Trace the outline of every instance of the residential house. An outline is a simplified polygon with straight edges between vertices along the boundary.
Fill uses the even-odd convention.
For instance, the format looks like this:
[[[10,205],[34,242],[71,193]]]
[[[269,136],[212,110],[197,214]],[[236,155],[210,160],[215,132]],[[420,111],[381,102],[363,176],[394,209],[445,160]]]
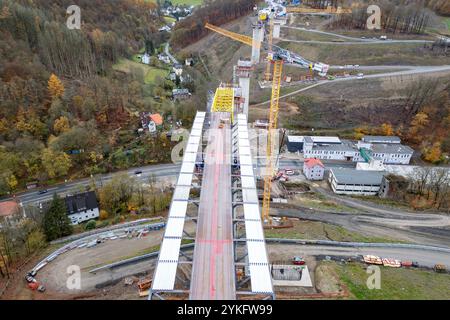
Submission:
[[[155,132],[159,129],[161,129],[163,124],[163,120],[162,116],[158,113],[154,114],[151,114],[149,117],[149,121],[150,119],[148,126],[149,132]]]
[[[181,76],[183,71],[183,68],[181,64],[177,63],[176,62],[173,66],[173,71],[177,76]]]
[[[150,64],[150,55],[146,53],[143,55],[142,55],[141,59],[142,63],[146,64]]]
[[[304,161],[303,168],[303,172],[305,176],[308,180],[323,180],[325,168],[321,161],[319,159],[311,158],[309,159],[305,159]]]
[[[191,94],[188,89],[184,88],[185,89],[173,89],[172,92],[172,98],[175,100],[180,100],[187,99],[191,97]]]
[[[186,58],[185,61],[185,65],[188,66],[192,66],[194,65],[194,61],[193,58]]]
[[[167,55],[163,54],[159,54],[158,57],[159,60],[167,64],[170,64],[170,59]]]
[[[72,224],[75,225],[89,220],[94,219],[99,217],[99,209],[97,199],[94,191],[90,191],[86,192],[68,196],[64,199],[66,204],[67,214]]]
[[[21,220],[24,216],[22,209],[22,207],[15,201],[2,201],[4,202],[0,202],[0,228],[5,224],[12,225],[17,222]]]

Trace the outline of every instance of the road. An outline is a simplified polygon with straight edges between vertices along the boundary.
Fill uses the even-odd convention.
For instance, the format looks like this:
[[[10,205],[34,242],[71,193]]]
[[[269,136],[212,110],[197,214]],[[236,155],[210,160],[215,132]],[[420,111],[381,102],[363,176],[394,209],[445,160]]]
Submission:
[[[438,263],[441,263],[450,266],[450,253],[444,252],[420,249],[382,247],[348,247],[317,245],[297,245],[275,244],[268,241],[267,248],[270,256],[276,255],[282,252],[291,256],[322,256],[326,255],[331,256],[341,256],[342,258],[359,256],[360,255],[376,255],[388,258],[395,258],[401,260],[417,261],[420,266],[431,267]]]
[[[220,118],[229,117],[229,113],[211,113],[211,128],[208,139],[209,143],[206,149],[206,155],[198,213],[198,218],[190,288],[190,300],[236,300],[234,259],[233,247],[231,189],[231,130],[227,127],[219,129]]]
[[[157,165],[153,165],[134,168],[114,173],[95,175],[93,178],[98,186],[100,186],[111,180],[113,176],[119,173],[126,173],[130,176],[133,176],[145,183],[152,174],[158,179],[174,177],[178,176],[180,165],[176,164],[159,164]],[[19,193],[15,196],[25,205],[50,200],[54,193],[65,193],[77,191],[92,184],[92,178],[81,179],[47,188],[48,192],[40,195],[38,190],[36,190]],[[3,197],[0,201],[12,200],[12,197]],[[142,174],[136,175],[134,171],[142,171]]]
[[[179,63],[175,57],[170,53],[169,48],[169,43],[166,43],[164,49],[165,53],[169,58],[172,62],[173,64],[177,64]]]
[[[171,163],[172,164],[161,164],[138,167],[113,173],[95,175],[93,178],[97,186],[101,186],[105,183],[111,180],[113,176],[122,173],[126,173],[130,176],[136,178],[144,183],[148,181],[150,176],[154,175],[157,181],[160,181],[170,179],[174,179],[179,175],[180,165]],[[85,187],[90,186],[92,182],[92,178],[86,178],[74,181],[47,188],[48,192],[40,195],[38,190],[27,191],[16,194],[16,196],[23,205],[29,205],[50,200],[53,196],[54,193],[60,194],[63,193],[76,192]],[[280,159],[280,167],[285,168],[301,169],[303,166],[303,161],[291,159]],[[356,165],[352,163],[328,163],[324,161],[327,165],[327,167],[353,167]],[[2,197],[0,201],[12,200],[13,198],[9,196],[7,197]],[[136,175],[134,171],[142,171],[142,174]],[[257,165],[263,165],[260,160]]]
[[[428,40],[406,39],[400,40],[390,39],[386,40],[374,39],[365,39],[347,36],[329,32],[311,29],[301,28],[303,27],[282,26],[282,28],[293,29],[308,32],[331,36],[347,40],[349,41],[338,42],[330,41],[303,40],[279,39],[282,41],[286,41],[302,43],[307,43],[330,44],[345,44],[349,45],[358,44],[396,44],[401,43],[405,44],[422,43],[432,43],[436,41],[432,40]]]
[[[424,213],[412,212],[395,208],[387,207],[373,203],[349,197],[341,196],[319,187],[312,186],[312,190],[337,203],[357,209],[360,212],[330,212],[318,210],[311,208],[273,208],[274,214],[300,218],[313,221],[318,221],[335,225],[341,226],[351,231],[359,233],[368,236],[373,236],[385,238],[396,239],[409,242],[439,246],[450,247],[450,216],[432,212]]]
[[[409,75],[416,75],[425,73],[429,73],[446,72],[450,71],[450,65],[445,65],[443,66],[421,66],[415,67],[411,66],[409,70],[405,70],[383,73],[369,75],[365,75],[363,80],[361,80],[354,77],[344,78],[338,78],[334,80],[322,80],[317,82],[312,85],[300,89],[284,95],[281,95],[280,98],[281,99],[297,95],[297,94],[311,89],[316,87],[328,84],[332,84],[340,82],[349,81],[362,81],[365,79],[372,79],[390,77],[404,76]],[[270,99],[261,103],[255,104],[251,106],[253,107],[261,106],[270,103]],[[295,64],[291,66],[296,66]]]

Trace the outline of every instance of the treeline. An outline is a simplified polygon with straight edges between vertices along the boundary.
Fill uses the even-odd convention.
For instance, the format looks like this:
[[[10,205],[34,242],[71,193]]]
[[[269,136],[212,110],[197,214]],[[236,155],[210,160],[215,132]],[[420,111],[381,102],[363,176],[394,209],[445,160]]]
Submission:
[[[15,40],[22,40],[32,52],[38,54],[40,61],[53,71],[62,76],[73,78],[88,77],[94,74],[104,74],[110,65],[116,62],[119,57],[129,55],[139,49],[145,39],[149,38],[151,33],[155,31],[154,22],[149,9],[147,14],[138,11],[138,7],[131,1],[78,1],[81,9],[82,30],[69,30],[65,25],[65,9],[72,3],[68,1],[53,1],[51,6],[48,1],[36,1],[30,6],[26,0],[26,6],[19,3],[7,0],[0,0],[0,6],[2,14],[0,21],[0,28],[4,34],[11,37]]]
[[[406,178],[401,176],[390,175],[386,176],[389,181],[389,192],[387,196],[392,199],[404,202],[415,209],[435,209],[444,211],[448,211],[450,208],[450,171],[446,168],[421,167],[416,169],[411,177]]]
[[[65,11],[72,1],[20,0],[0,0],[0,195],[14,192],[25,187],[26,182],[36,181],[44,183],[67,178],[74,174],[73,178],[125,167],[130,164],[138,165],[156,161],[166,161],[172,144],[166,137],[145,138],[139,139],[134,131],[139,120],[131,122],[132,112],[137,110],[159,112],[176,119],[180,117],[184,120],[192,116],[192,108],[182,105],[176,106],[166,99],[158,104],[152,98],[157,90],[157,86],[144,84],[143,74],[139,77],[133,72],[127,74],[113,71],[112,65],[121,58],[129,57],[143,47],[146,39],[150,39],[158,46],[164,37],[157,30],[159,18],[152,15],[154,5],[142,0],[81,0],[76,2],[81,8],[82,30],[68,30],[65,24]],[[132,146],[139,148],[139,152],[131,151]]]
[[[373,3],[381,7],[381,27],[385,32],[398,33],[409,33],[420,34],[424,32],[431,22],[431,12],[421,3],[417,2],[402,4],[401,1],[394,2],[396,1],[381,0]],[[353,8],[352,14],[341,15],[332,21],[329,25],[332,28],[365,29],[367,28],[367,19],[369,16],[366,11],[368,7],[361,7]]]
[[[422,159],[428,162],[437,164],[442,163],[448,163],[448,156],[450,153],[450,132],[448,128],[450,127],[450,83],[442,83],[442,79],[419,79],[408,86],[402,93],[404,97],[403,102],[403,122],[396,125],[389,123],[382,124],[381,128],[376,128],[360,127],[355,129],[355,138],[359,139],[363,135],[367,134],[378,135],[397,135],[409,145],[413,147],[422,154]]]
[[[302,3],[306,5],[310,6],[313,8],[321,9],[325,9],[329,6],[336,8],[339,6],[342,6],[342,0],[304,0]]]
[[[443,15],[450,16],[450,1],[446,0],[425,0],[425,5],[429,8],[433,10],[437,13]]]
[[[194,11],[193,15],[190,16],[177,24],[174,30],[170,41],[172,46],[176,48],[184,47],[195,42],[207,34],[208,30],[204,28],[205,23],[208,22],[215,25],[220,25],[246,15],[253,10],[254,6],[258,1],[254,0],[222,0],[216,1],[208,2],[203,6]]]

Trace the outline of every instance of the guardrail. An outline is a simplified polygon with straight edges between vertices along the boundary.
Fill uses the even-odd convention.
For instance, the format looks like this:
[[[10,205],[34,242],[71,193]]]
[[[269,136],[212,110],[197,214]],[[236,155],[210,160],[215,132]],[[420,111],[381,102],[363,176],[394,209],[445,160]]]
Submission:
[[[390,248],[404,248],[424,250],[429,250],[450,253],[450,248],[422,245],[391,243],[375,243],[353,242],[342,242],[326,240],[291,239],[279,238],[266,238],[266,242],[289,244],[312,245],[334,246],[339,247],[367,247]],[[116,262],[90,270],[89,273],[94,273],[98,271],[120,267],[129,264],[159,256],[159,250],[154,252]],[[194,243],[180,246],[180,249],[186,249],[194,246]]]

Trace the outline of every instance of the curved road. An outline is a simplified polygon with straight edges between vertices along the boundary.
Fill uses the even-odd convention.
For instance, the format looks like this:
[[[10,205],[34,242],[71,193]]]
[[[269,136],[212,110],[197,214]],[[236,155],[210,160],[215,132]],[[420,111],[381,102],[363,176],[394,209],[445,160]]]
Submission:
[[[446,65],[442,66],[419,66],[417,67],[411,66],[409,70],[396,71],[392,72],[383,73],[367,75],[364,76],[364,79],[370,79],[390,77],[400,76],[413,75],[425,73],[429,73],[444,72],[450,71],[450,65]],[[296,95],[300,93],[321,85],[332,84],[339,82],[348,81],[362,81],[355,78],[350,77],[348,78],[338,78],[334,80],[321,80],[311,85],[281,96],[280,95],[280,99]],[[261,103],[253,104],[252,107],[261,106],[270,103],[270,99]]]
[[[340,42],[328,41],[305,40],[301,40],[281,39],[279,40],[286,41],[304,43],[341,44],[381,44],[406,43],[404,44],[411,43],[432,43],[436,41],[432,40],[424,40],[410,39],[398,40],[390,39],[386,40],[374,39],[365,39],[347,36],[339,34],[323,31],[311,29],[301,28],[303,27],[282,26],[282,28],[293,29],[308,32],[331,36],[344,39],[349,41]]]

